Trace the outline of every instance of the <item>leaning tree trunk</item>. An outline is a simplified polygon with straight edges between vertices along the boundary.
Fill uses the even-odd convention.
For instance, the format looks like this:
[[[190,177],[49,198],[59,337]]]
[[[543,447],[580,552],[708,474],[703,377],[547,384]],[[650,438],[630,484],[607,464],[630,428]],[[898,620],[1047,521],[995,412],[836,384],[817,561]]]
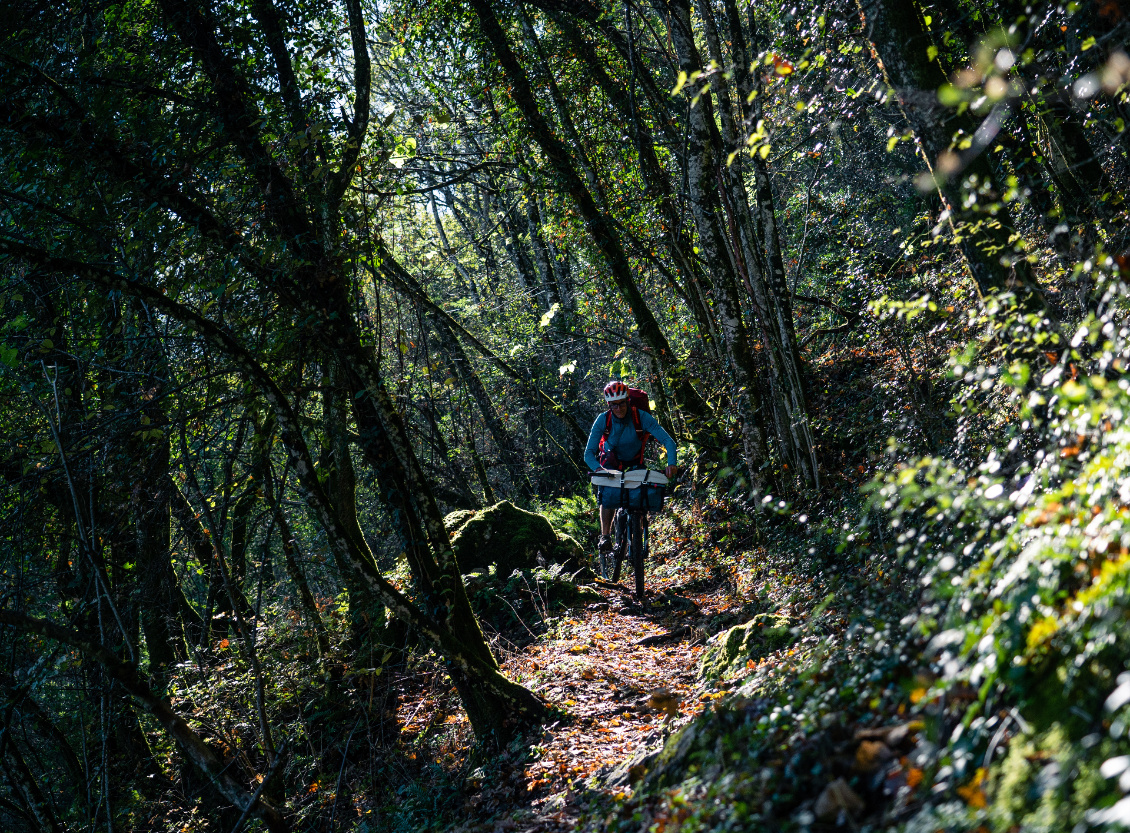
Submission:
[[[677,361],[669,344],[635,280],[618,232],[612,219],[599,209],[592,195],[585,187],[575,168],[568,148],[553,132],[538,108],[536,97],[527,74],[516,57],[488,0],[470,0],[470,5],[479,20],[483,33],[511,86],[509,92],[534,140],[545,155],[562,188],[575,202],[587,229],[602,256],[614,282],[628,306],[643,341],[653,353],[672,382],[672,393],[688,419],[694,422],[693,434],[697,437],[706,427],[704,423],[708,408]]]
[[[784,453],[800,480],[816,491],[820,486],[815,439],[808,407],[804,370],[794,325],[791,294],[788,288],[772,187],[765,159],[758,152],[748,156],[754,174],[755,200],[751,217],[749,196],[745,193],[743,166],[745,156],[740,153],[734,160],[737,166],[738,208],[744,240],[752,239],[749,256],[754,291],[772,367],[771,380],[774,403],[783,421],[778,430]],[[748,69],[751,61],[735,0],[724,0],[733,58],[739,109],[747,129],[755,129],[762,117],[763,91],[759,74]],[[734,150],[744,147],[744,136],[740,130],[733,135]],[[752,5],[749,10],[750,36],[756,42],[754,13]]]
[[[1054,94],[1041,101],[1044,106],[1037,111],[1039,146],[1047,162],[1050,175],[1059,194],[1066,221],[1075,224],[1083,224],[1089,230],[1106,218],[1107,212],[1104,203],[1096,199],[1096,195],[1113,194],[1113,187],[1080,123],[1080,115],[1063,96]],[[1093,244],[1094,236],[1092,231],[1086,243]]]
[[[716,322],[709,312],[709,296],[712,288],[708,277],[693,253],[693,244],[676,208],[677,200],[668,175],[659,160],[655,147],[655,139],[634,102],[633,94],[610,76],[589,42],[571,21],[564,17],[561,21],[562,30],[573,51],[616,109],[632,136],[637,153],[640,172],[648,196],[656,202],[661,218],[663,243],[682,280],[680,292],[692,314],[708,355],[722,362],[724,354],[718,349],[721,339]],[[634,44],[629,42],[629,49],[634,61]]]
[[[406,432],[401,416],[385,385],[374,355],[363,343],[350,314],[344,279],[319,303],[328,307],[324,322],[325,348],[343,370],[357,426],[360,446],[376,473],[376,485],[398,532],[426,612],[410,604],[378,572],[370,554],[358,545],[328,505],[322,507],[325,495],[302,461],[296,466],[330,539],[354,564],[372,590],[394,614],[407,620],[442,656],[466,708],[477,737],[506,739],[523,723],[542,719],[546,715],[544,704],[524,688],[504,678],[472,610],[442,517]],[[287,431],[280,417],[280,428],[296,453],[302,450],[293,434]]]

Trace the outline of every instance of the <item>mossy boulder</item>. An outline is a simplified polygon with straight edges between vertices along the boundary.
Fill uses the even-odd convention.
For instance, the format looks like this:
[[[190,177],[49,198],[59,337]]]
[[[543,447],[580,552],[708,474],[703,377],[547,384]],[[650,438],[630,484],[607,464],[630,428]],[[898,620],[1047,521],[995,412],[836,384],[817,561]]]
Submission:
[[[478,514],[477,510],[463,509],[454,511],[445,516],[444,523],[446,529],[450,536],[454,536],[464,525]]]
[[[590,586],[577,583],[581,576],[565,572],[561,564],[555,564],[548,568],[517,569],[508,575],[501,574],[493,569],[465,574],[463,578],[473,610],[483,625],[506,636],[507,640],[515,644],[526,644],[547,617],[557,615],[563,610],[604,602],[604,598]]]
[[[762,613],[745,623],[734,627],[711,638],[711,643],[700,660],[699,673],[703,679],[715,679],[745,665],[750,659],[759,659],[794,642],[793,627],[796,623],[790,616],[779,613]]]
[[[584,566],[584,551],[574,539],[556,532],[546,518],[539,514],[522,510],[508,501],[504,501],[474,512],[464,510],[451,513],[444,519],[460,569],[464,573],[495,567],[498,575],[508,576],[516,569],[530,569],[555,563],[564,565],[566,570],[578,570]]]

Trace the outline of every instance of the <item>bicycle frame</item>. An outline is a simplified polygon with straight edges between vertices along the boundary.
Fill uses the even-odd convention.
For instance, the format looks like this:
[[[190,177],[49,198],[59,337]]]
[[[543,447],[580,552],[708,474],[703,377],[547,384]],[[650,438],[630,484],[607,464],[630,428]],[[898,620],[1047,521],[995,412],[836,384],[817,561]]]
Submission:
[[[634,576],[635,594],[642,601],[645,593],[645,566],[649,549],[649,514],[646,510],[628,509],[621,508],[617,511],[621,518],[621,525],[625,532],[627,540],[628,558],[631,562]]]
[[[612,529],[614,540],[612,553],[598,554],[601,577],[618,583],[623,560],[630,560],[634,572],[635,595],[642,600],[645,593],[644,566],[649,552],[649,510],[641,507],[618,506],[614,515]],[[601,470],[592,475],[591,482],[597,486],[618,489],[633,489],[643,484],[664,485],[668,482],[663,473],[644,469],[626,471]]]
[[[599,555],[602,577],[613,582],[619,582],[622,565],[625,560],[630,561],[634,573],[635,595],[642,599],[645,592],[645,565],[649,551],[649,511],[640,509],[617,508],[612,525],[614,541],[611,553]]]

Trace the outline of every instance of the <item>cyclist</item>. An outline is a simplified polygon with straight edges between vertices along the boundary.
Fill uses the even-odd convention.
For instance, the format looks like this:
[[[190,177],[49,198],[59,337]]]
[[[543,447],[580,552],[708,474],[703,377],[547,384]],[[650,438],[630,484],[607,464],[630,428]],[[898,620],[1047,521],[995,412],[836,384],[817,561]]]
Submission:
[[[665,446],[667,456],[666,475],[671,480],[677,473],[677,451],[675,441],[658,423],[650,412],[630,405],[628,386],[618,380],[612,380],[605,387],[603,393],[610,412],[598,414],[590,431],[584,458],[591,470],[596,471],[601,469],[626,470],[642,468],[644,451],[648,437],[653,436]],[[601,535],[598,544],[599,553],[606,554],[612,551],[611,527],[616,507],[599,506]]]

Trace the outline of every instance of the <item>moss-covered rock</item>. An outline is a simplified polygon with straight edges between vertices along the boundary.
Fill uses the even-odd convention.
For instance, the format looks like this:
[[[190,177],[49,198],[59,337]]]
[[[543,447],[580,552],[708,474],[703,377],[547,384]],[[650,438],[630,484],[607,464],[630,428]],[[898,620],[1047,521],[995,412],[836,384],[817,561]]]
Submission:
[[[715,636],[700,660],[699,673],[703,679],[714,679],[725,675],[732,670],[742,667],[751,659],[759,659],[790,644],[794,639],[792,629],[795,623],[788,615],[777,613],[762,613],[745,623],[734,627]]]
[[[557,615],[561,610],[575,608],[604,601],[603,597],[590,586],[584,585],[584,570],[574,574],[566,572],[560,563],[547,568],[517,569],[507,576],[491,568],[463,575],[464,581],[473,610],[481,622],[506,635],[513,642],[521,642],[549,615]]]
[[[560,562],[568,571],[578,570],[583,566],[584,552],[577,542],[568,536],[558,534],[543,516],[520,509],[508,501],[504,501],[473,513],[465,510],[451,513],[445,520],[459,566],[464,573],[485,569],[493,565],[499,575],[508,576],[516,569],[528,569]]]
[[[469,521],[476,516],[477,511],[469,509],[460,509],[452,512],[445,516],[444,520],[445,528],[452,537]]]

